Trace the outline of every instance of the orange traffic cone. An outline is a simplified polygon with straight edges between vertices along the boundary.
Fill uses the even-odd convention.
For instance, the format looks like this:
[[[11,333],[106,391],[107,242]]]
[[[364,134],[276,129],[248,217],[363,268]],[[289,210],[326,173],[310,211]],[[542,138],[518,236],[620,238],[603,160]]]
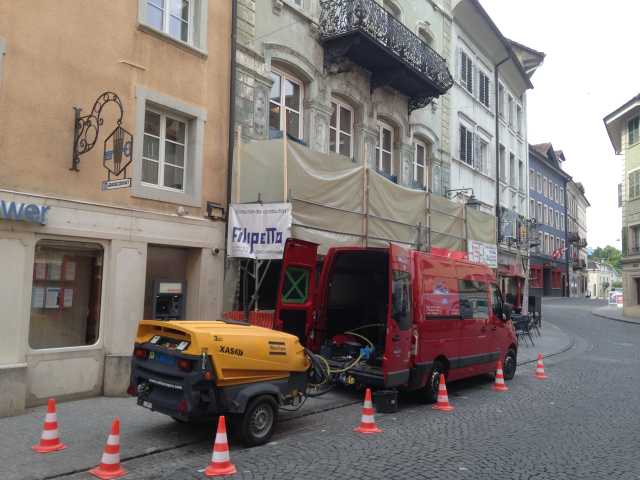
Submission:
[[[205,470],[205,475],[209,477],[232,475],[237,472],[236,468],[230,461],[228,442],[224,415],[219,417],[218,427],[213,448],[212,457],[210,464]]]
[[[66,445],[62,444],[59,438],[55,400],[52,398],[48,400],[48,407],[40,440],[38,444],[32,447],[33,450],[39,453],[50,453],[62,450],[66,448]]]
[[[454,410],[454,407],[449,404],[444,374],[440,374],[439,383],[439,387],[436,405],[433,405],[433,409],[439,410],[447,412]]]
[[[368,387],[365,393],[365,397],[364,404],[362,410],[361,422],[359,426],[354,429],[354,431],[364,434],[373,434],[380,433],[383,431],[377,427],[375,423],[374,414],[374,410],[372,402],[372,396],[371,391]]]
[[[495,383],[493,388],[495,391],[504,392],[508,391],[508,388],[505,383],[504,376],[502,368],[502,361],[498,360],[496,372],[495,377]]]
[[[103,452],[100,465],[95,468],[90,470],[89,473],[103,480],[108,480],[118,478],[124,476],[127,472],[120,466],[120,421],[118,417],[112,422],[111,432],[107,439]]]
[[[543,362],[543,357],[541,353],[539,353],[538,356],[537,364],[535,373],[535,377],[538,379],[543,380],[548,378],[545,374]]]

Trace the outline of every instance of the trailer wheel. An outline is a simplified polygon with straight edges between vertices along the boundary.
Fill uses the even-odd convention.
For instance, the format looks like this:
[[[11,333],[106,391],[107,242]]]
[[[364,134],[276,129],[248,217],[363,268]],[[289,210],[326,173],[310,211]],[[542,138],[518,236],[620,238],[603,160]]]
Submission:
[[[514,378],[516,372],[517,364],[517,358],[516,353],[514,349],[510,348],[505,355],[503,363],[503,373],[505,380],[510,380]]]
[[[444,373],[446,377],[446,369],[444,365],[441,361],[437,360],[433,363],[431,371],[427,379],[427,382],[423,389],[424,394],[423,395],[424,400],[428,403],[432,403],[436,402],[438,393],[440,375]]]
[[[263,395],[253,399],[249,404],[241,418],[240,431],[241,441],[247,446],[255,446],[267,443],[270,439],[273,433],[275,425],[277,421],[278,409],[277,403],[273,397],[268,395]]]

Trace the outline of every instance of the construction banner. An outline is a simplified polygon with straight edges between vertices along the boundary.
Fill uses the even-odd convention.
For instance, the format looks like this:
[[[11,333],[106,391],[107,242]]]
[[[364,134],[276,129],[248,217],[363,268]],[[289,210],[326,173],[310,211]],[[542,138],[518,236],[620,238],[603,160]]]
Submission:
[[[281,259],[283,255],[285,242],[291,235],[292,215],[292,205],[288,203],[276,203],[264,204],[257,203],[253,204],[231,204],[229,212],[229,223],[227,245],[227,252],[229,257],[236,257],[256,259]]]

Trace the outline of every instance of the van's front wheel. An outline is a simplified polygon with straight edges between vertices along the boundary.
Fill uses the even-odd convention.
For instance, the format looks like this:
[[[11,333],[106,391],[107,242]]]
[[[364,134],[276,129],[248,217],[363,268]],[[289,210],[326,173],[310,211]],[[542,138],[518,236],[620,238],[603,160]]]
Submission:
[[[423,399],[428,403],[433,403],[437,401],[439,386],[440,374],[446,374],[445,367],[442,362],[437,360],[433,365],[426,384],[423,389],[424,390]]]
[[[505,355],[503,363],[503,373],[505,380],[510,380],[514,378],[516,372],[517,364],[517,355],[514,349],[510,348]]]

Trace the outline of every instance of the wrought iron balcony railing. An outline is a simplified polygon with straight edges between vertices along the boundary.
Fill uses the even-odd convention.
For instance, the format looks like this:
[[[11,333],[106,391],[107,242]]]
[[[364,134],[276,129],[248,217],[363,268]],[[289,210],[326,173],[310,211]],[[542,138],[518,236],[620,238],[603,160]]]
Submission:
[[[340,63],[344,58],[348,58],[355,63],[361,65],[372,73],[372,89],[384,85],[389,85],[409,97],[409,110],[423,108],[433,99],[447,92],[453,86],[453,79],[448,69],[446,60],[435,51],[408,28],[373,0],[321,0],[320,33],[325,49],[325,65],[329,68]]]

